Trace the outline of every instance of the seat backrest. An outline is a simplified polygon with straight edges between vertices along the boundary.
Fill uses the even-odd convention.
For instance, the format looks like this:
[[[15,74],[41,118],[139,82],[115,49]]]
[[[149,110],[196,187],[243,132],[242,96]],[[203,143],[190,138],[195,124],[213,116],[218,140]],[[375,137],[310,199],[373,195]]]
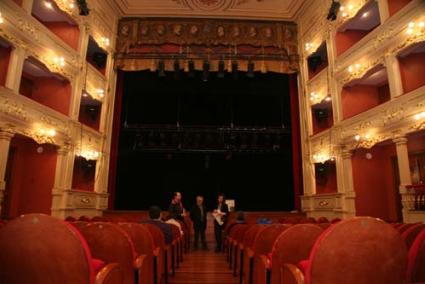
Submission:
[[[122,269],[124,277],[122,282],[125,284],[134,284],[134,263],[137,253],[129,235],[115,223],[95,222],[93,223],[89,223],[78,225],[78,229],[86,240],[94,257],[100,259],[101,259],[107,263],[119,263]]]
[[[297,265],[299,262],[308,258],[311,250],[316,241],[324,230],[320,226],[313,224],[298,224],[288,228],[280,234],[274,243],[272,251],[272,264],[271,283],[281,283],[281,275],[280,271],[283,269],[285,264]]]
[[[243,239],[246,232],[252,225],[244,224],[240,224],[233,230],[232,231],[233,233],[232,238],[239,243],[241,243]]]
[[[421,231],[425,229],[425,224],[419,223],[421,224],[416,224],[413,226],[412,226],[406,230],[402,233],[402,237],[404,240],[406,244],[408,251],[419,234]]]
[[[329,223],[329,220],[325,217],[320,217],[317,219],[317,223]]]
[[[141,224],[146,227],[151,234],[155,248],[160,248],[161,250],[165,249],[166,245],[165,238],[162,232],[157,226],[150,224]]]
[[[3,227],[0,231],[0,282],[3,284],[29,283],[38,284],[59,283],[63,284],[82,283],[94,283],[95,273],[91,265],[91,258],[90,251],[85,241],[78,232],[63,221],[46,215],[38,214],[28,214],[15,219]]]
[[[179,239],[181,235],[179,227],[177,227],[177,226],[173,224],[169,224],[171,227],[173,235],[173,240],[175,240]]]
[[[137,223],[119,223],[118,225],[126,232],[131,239],[134,245],[137,255],[144,255],[146,256],[144,260],[145,264],[143,267],[144,270],[140,272],[144,277],[145,283],[153,283],[154,275],[153,273],[154,269],[154,259],[153,254],[155,246],[150,231],[146,227],[141,224]]]
[[[402,234],[407,230],[412,227],[416,225],[416,223],[405,223],[407,224],[403,224],[396,228],[400,234]]]
[[[407,273],[408,277],[408,283],[421,283],[425,282],[425,230],[422,230],[417,236],[409,250],[408,261],[408,269]]]
[[[335,284],[339,283],[350,284],[382,283],[393,284],[405,283],[407,264],[407,250],[403,240],[398,232],[390,225],[378,219],[369,217],[358,217],[342,221],[328,228],[318,239],[312,249],[307,266],[305,270],[305,283],[309,284],[313,283],[318,284],[324,283],[329,284]]]
[[[274,224],[273,225],[269,225],[264,228],[257,236],[254,241],[252,248],[254,252],[255,255],[259,255],[263,254],[266,255],[272,252],[273,245],[278,236],[285,230],[290,227],[290,225]]]
[[[242,243],[245,248],[251,248],[258,234],[265,228],[266,228],[266,225],[258,224],[250,226],[250,227],[245,233],[242,240]]]

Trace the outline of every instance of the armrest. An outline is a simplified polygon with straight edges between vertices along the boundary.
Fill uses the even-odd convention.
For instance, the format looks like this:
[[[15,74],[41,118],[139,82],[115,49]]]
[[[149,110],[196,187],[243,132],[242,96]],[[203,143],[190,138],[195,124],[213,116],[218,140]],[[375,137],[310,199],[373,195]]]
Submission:
[[[290,284],[304,284],[304,276],[300,269],[294,265],[292,264],[285,264],[280,270],[281,279],[281,283]]]
[[[145,261],[146,255],[142,255],[138,256],[134,261],[134,265],[133,263],[134,268],[139,269],[141,269]]]
[[[123,279],[123,272],[119,264],[115,263],[111,263],[106,265],[97,273],[94,284],[107,284],[122,283]]]
[[[260,262],[261,268],[264,268],[266,270],[270,270],[271,268],[271,264],[269,258],[265,255],[260,255],[259,260],[260,258]]]

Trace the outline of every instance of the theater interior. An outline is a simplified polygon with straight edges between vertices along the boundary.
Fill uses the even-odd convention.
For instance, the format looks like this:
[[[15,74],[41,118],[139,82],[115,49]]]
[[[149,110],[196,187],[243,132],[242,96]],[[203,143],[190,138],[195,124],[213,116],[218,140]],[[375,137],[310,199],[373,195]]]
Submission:
[[[425,0],[0,0],[0,284],[196,284],[398,284],[425,283]],[[200,237],[203,249],[197,249]]]

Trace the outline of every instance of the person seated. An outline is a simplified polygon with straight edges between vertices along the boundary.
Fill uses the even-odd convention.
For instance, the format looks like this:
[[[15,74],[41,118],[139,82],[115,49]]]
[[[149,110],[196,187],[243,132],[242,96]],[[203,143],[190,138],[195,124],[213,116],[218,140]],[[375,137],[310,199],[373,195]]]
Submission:
[[[173,234],[171,225],[166,223],[162,221],[161,216],[162,212],[160,207],[156,206],[151,206],[149,209],[149,218],[151,219],[143,221],[142,223],[147,224],[151,224],[157,226],[162,232],[164,236],[166,244],[171,244],[173,240]]]
[[[169,216],[167,216],[165,223],[177,226],[179,229],[181,236],[185,235],[184,234],[183,227],[182,229],[181,223],[179,223],[176,219],[172,218],[171,218],[170,214]]]

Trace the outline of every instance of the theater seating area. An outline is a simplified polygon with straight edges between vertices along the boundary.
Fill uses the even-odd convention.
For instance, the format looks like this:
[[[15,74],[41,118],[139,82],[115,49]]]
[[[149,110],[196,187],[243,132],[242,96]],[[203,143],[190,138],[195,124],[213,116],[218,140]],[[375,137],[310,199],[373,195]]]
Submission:
[[[330,221],[325,218],[284,217],[270,224],[255,224],[264,221],[264,217],[251,217],[247,223],[238,223],[234,220],[229,220],[226,226],[223,254],[205,253],[200,257],[195,258],[197,262],[190,261],[190,272],[199,269],[198,273],[219,273],[230,276],[227,280],[223,278],[221,283],[259,284],[302,283],[395,283],[422,283],[425,279],[425,223],[412,224],[390,223],[372,217],[359,217],[343,220],[338,219]],[[181,223],[184,233],[183,237],[177,226],[173,227],[173,243],[166,245],[162,232],[155,226],[128,220],[98,217],[92,219],[85,217],[64,221],[42,214],[27,214],[7,222],[0,222],[0,283],[137,283],[141,284],[166,283],[202,283],[207,280],[183,280],[186,273],[187,266],[180,271],[184,259],[196,257],[196,252],[191,251],[186,236],[190,235],[190,224]],[[228,266],[207,266],[208,261],[212,256]]]

